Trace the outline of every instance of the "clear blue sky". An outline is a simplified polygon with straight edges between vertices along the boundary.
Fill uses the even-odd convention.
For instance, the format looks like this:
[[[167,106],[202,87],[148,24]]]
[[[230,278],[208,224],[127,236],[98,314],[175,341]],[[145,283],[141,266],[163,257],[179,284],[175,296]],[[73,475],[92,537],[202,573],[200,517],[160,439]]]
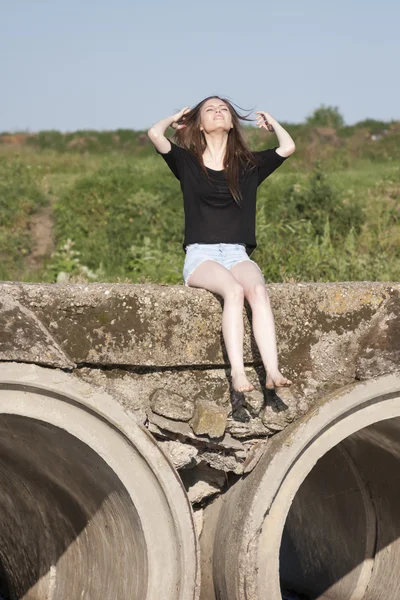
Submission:
[[[358,0],[301,0],[269,1],[202,0],[195,2],[176,0],[3,0],[0,27],[0,131],[57,129],[63,131],[82,129],[149,128],[153,123],[187,105],[192,106],[204,97],[213,94],[224,95],[243,108],[269,111],[278,121],[300,122],[321,104],[338,106],[348,125],[368,117],[387,120],[400,118],[399,42],[400,4],[397,0],[364,1]]]

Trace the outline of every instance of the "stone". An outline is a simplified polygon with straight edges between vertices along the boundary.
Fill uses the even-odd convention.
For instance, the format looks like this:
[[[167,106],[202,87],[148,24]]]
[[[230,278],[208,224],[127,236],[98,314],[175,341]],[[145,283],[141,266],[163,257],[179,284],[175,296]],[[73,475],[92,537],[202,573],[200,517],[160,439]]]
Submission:
[[[242,451],[244,447],[240,441],[235,439],[227,432],[222,439],[211,439],[207,436],[199,435],[195,435],[188,423],[169,420],[154,413],[149,408],[148,413],[148,419],[149,421],[147,426],[150,431],[169,439],[173,436],[177,436],[182,439],[196,440],[200,446],[204,446],[212,448],[222,448],[235,451],[235,452]]]
[[[229,410],[228,407],[218,406],[206,400],[197,400],[195,407],[195,411],[190,424],[195,434],[198,435],[205,434],[211,438],[222,438],[225,432],[228,414]]]
[[[196,504],[219,493],[223,487],[226,481],[226,474],[220,471],[215,470],[205,465],[200,465],[192,469],[180,471],[180,475],[188,494],[189,499],[192,504]]]
[[[244,447],[242,443],[234,438],[229,433],[225,433],[225,434],[222,440],[221,440],[217,443],[217,447],[221,447],[227,449],[236,451],[234,452],[236,453],[244,450]]]
[[[236,421],[233,419],[227,419],[227,430],[232,436],[236,438],[243,439],[255,437],[266,437],[271,434],[271,431],[265,426],[260,418],[255,418],[245,422]]]
[[[159,428],[166,431],[184,438],[188,438],[195,439],[196,437],[188,423],[178,421],[170,420],[162,416],[155,413],[149,408],[147,412],[148,419],[150,423],[155,425]]]
[[[127,411],[134,411],[136,421],[144,423],[146,419],[146,413],[154,407],[154,414],[159,413],[159,417],[185,422],[192,416],[194,409],[194,399],[201,396],[218,405],[229,406],[229,393],[224,372],[217,369],[204,370],[198,371],[194,369],[180,370],[175,369],[156,371],[136,370],[116,367],[99,368],[81,367],[74,371],[77,377],[100,387],[106,391],[114,395]]]
[[[250,446],[246,459],[242,466],[243,473],[248,473],[253,470],[256,465],[264,453],[266,449],[268,443],[268,439],[266,440],[260,440]]]
[[[264,410],[261,419],[264,426],[271,432],[281,431],[298,416],[297,405],[297,401],[291,389],[282,387],[274,390],[266,390],[266,401]]]
[[[167,418],[180,421],[188,421],[192,418],[194,411],[194,401],[182,395],[172,392],[164,388],[154,390],[150,402],[151,409],[156,413]]]
[[[264,395],[262,391],[255,389],[252,393],[243,394],[243,403],[252,417],[258,417],[262,410],[265,402]]]
[[[192,504],[196,504],[200,502],[205,499],[215,495],[220,492],[220,488],[203,480],[199,480],[193,483],[193,484],[187,491],[189,499]]]
[[[239,461],[236,456],[236,454],[228,454],[221,452],[204,451],[199,454],[199,460],[206,462],[209,466],[217,470],[228,472],[232,472],[239,475],[243,473],[243,461]]]
[[[176,469],[179,469],[197,464],[196,458],[199,453],[198,449],[188,444],[184,444],[175,440],[158,441],[158,443],[161,448],[167,455]]]

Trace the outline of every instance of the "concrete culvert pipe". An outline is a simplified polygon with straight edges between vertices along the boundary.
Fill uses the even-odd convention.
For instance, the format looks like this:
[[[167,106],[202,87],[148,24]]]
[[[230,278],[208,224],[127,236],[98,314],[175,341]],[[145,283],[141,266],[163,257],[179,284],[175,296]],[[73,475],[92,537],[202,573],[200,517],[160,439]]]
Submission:
[[[400,559],[400,375],[390,375],[350,386],[328,397],[303,418],[272,439],[265,453],[253,472],[230,489],[221,505],[215,533],[213,566],[214,593],[218,600],[317,600],[376,600],[398,598],[400,585],[399,563]]]
[[[161,600],[195,600],[198,596],[198,557],[196,537],[190,506],[184,489],[175,471],[150,435],[133,421],[111,397],[94,389],[66,373],[33,365],[2,363],[0,369],[0,596],[5,600],[23,599],[36,600]]]

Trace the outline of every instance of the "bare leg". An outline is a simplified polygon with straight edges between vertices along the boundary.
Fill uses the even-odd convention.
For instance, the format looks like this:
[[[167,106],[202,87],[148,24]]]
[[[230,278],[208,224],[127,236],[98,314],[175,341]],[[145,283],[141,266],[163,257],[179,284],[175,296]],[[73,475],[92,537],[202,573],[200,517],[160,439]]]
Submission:
[[[231,273],[224,267],[215,261],[207,260],[200,264],[191,275],[188,281],[188,286],[203,288],[222,296],[224,301],[222,320],[222,330],[224,341],[231,366],[232,384],[234,389],[240,392],[251,391],[255,388],[248,380],[244,370],[243,355],[243,335],[244,331],[243,318],[244,292],[243,288]]]
[[[243,287],[245,296],[250,304],[252,311],[252,321],[254,337],[260,352],[263,363],[267,372],[266,388],[271,388],[291,385],[292,382],[281,374],[278,367],[278,361],[274,320],[267,290],[262,276],[259,270],[255,264],[247,261],[244,261],[235,265],[231,268],[231,272]]]

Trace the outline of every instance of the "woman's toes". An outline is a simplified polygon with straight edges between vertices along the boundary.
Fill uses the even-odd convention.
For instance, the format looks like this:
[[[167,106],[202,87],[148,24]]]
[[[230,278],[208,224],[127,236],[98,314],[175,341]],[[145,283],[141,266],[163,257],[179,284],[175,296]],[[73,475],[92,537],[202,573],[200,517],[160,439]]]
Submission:
[[[276,382],[276,387],[287,387],[291,385],[292,385],[292,381],[284,377],[283,377]]]
[[[246,386],[240,389],[239,391],[244,392],[250,392],[254,390],[254,386],[250,385],[249,385],[247,386]]]
[[[292,381],[290,379],[286,378],[280,373],[279,373],[275,376],[269,376],[267,377],[266,386],[264,386],[268,389],[272,389],[280,387],[288,387],[292,385]]]
[[[232,375],[232,384],[235,391],[240,392],[246,392],[253,391],[254,387],[249,381],[244,373],[241,373],[236,375]]]

